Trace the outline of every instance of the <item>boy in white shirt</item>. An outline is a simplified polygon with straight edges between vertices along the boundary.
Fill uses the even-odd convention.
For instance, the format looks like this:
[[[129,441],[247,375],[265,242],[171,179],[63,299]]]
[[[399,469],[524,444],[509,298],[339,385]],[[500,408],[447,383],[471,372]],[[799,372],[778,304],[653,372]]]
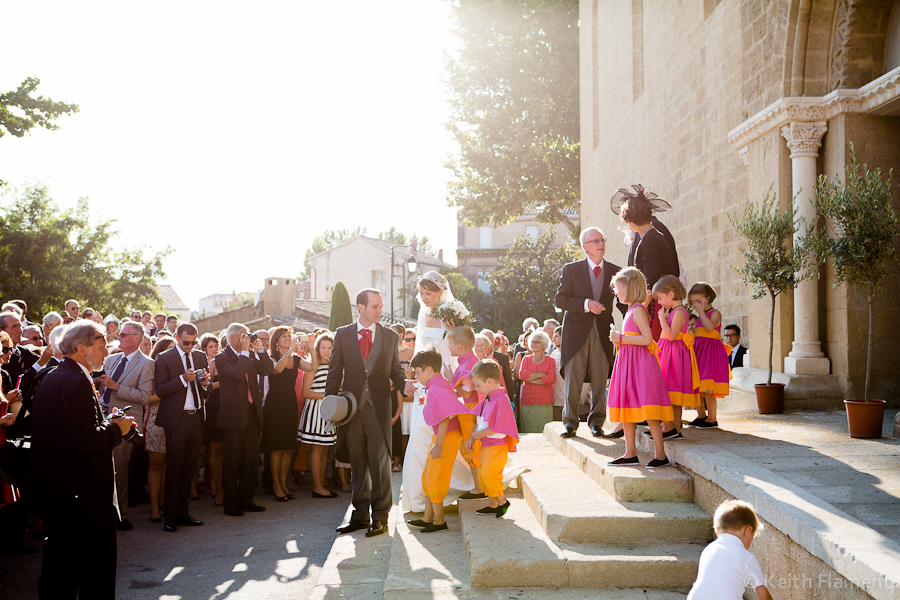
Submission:
[[[747,585],[756,590],[758,600],[772,600],[758,561],[749,550],[754,537],[760,526],[754,510],[750,504],[736,499],[722,503],[717,509],[714,516],[714,529],[718,538],[702,551],[699,565],[698,576],[686,600],[741,600]]]

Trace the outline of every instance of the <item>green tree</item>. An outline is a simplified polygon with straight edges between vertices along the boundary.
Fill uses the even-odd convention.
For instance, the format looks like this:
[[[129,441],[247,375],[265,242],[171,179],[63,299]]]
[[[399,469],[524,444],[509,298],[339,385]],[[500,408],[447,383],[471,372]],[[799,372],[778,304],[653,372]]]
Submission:
[[[0,138],[4,135],[4,129],[14,136],[23,137],[33,126],[39,126],[49,130],[56,130],[59,126],[53,122],[61,115],[74,113],[79,111],[78,105],[61,102],[56,102],[42,96],[32,97],[41,81],[35,77],[28,77],[16,90],[0,94]]]
[[[447,58],[447,78],[452,118],[447,126],[459,146],[459,153],[445,164],[455,176],[448,186],[447,200],[458,208],[465,221],[471,225],[504,224],[524,214],[535,214],[541,223],[564,223],[577,238],[581,226],[566,215],[570,208],[580,212],[579,81],[579,9],[577,0],[520,0],[512,3],[493,0],[453,0],[452,4],[460,50]]]
[[[75,208],[62,211],[49,196],[47,187],[41,184],[31,184],[19,196],[10,191],[3,195],[12,200],[0,207],[0,297],[16,297],[24,299],[29,304],[29,312],[35,319],[52,310],[61,310],[66,299],[75,298],[103,313],[128,314],[132,308],[157,309],[163,305],[156,289],[156,282],[165,277],[161,264],[171,249],[145,254],[145,248],[115,250],[110,243],[119,233],[113,228],[114,220],[102,220],[92,225],[88,199],[82,197]]]
[[[455,299],[462,301],[475,319],[473,327],[477,331],[490,326],[491,304],[491,299],[468,280],[463,274],[456,271],[452,271],[445,274]]]
[[[565,264],[580,259],[579,246],[572,244],[566,244],[557,248],[551,248],[556,233],[550,231],[536,239],[528,235],[518,236],[507,254],[500,258],[497,268],[486,276],[491,286],[490,305],[483,323],[492,330],[501,329],[515,336],[519,331],[525,318],[530,316],[542,321],[557,316],[554,301],[562,269]]]
[[[253,303],[256,297],[255,293],[249,292],[242,292],[238,293],[235,293],[233,299],[225,306],[223,310],[229,310]]]
[[[342,282],[338,282],[335,286],[333,293],[328,328],[333,332],[340,327],[351,324],[354,320],[349,295],[346,287]]]

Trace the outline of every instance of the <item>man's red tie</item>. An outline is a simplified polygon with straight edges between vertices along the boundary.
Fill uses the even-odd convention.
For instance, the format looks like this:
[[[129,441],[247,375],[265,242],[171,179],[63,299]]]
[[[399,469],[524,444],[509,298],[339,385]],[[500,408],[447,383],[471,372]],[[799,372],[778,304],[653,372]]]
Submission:
[[[593,267],[593,273],[595,277],[595,278],[599,278],[601,273],[601,266],[597,266]]]
[[[372,334],[371,330],[367,329],[362,329],[360,332],[360,340],[359,338],[360,349],[364,359],[366,359],[372,347]]]

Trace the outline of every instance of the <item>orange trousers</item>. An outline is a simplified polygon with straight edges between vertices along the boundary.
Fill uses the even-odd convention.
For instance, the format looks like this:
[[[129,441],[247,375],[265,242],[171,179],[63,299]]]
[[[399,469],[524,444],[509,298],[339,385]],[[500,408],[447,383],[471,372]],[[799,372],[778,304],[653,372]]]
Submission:
[[[496,498],[502,493],[504,488],[503,477],[503,471],[506,465],[508,457],[508,445],[506,443],[496,446],[481,446],[480,451],[480,465],[479,478],[483,491],[487,496]]]
[[[422,482],[423,488],[430,501],[434,503],[442,503],[448,493],[452,472],[460,442],[461,435],[460,430],[446,432],[443,442],[441,459],[432,459],[431,450],[436,444],[437,436],[433,434],[422,476]]]
[[[471,467],[480,467],[480,455],[481,441],[477,440],[473,443],[473,447],[470,451],[466,446],[466,442],[476,426],[476,416],[469,414],[458,414],[462,439],[459,450],[467,464]],[[467,408],[473,408],[478,403],[474,403],[470,406],[466,404]]]

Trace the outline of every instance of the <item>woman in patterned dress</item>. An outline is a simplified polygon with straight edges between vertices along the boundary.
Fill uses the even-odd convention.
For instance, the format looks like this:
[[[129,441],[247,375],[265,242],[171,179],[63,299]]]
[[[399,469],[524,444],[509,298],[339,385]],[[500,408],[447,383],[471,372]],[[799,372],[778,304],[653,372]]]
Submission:
[[[329,446],[334,446],[336,439],[336,432],[332,424],[321,417],[320,412],[321,401],[324,397],[325,385],[334,342],[333,335],[329,333],[316,338],[315,350],[311,354],[314,370],[304,373],[303,394],[305,400],[298,433],[298,441],[311,445],[309,461],[313,483],[312,498],[333,498],[339,495],[326,488],[324,482],[327,465]]]

